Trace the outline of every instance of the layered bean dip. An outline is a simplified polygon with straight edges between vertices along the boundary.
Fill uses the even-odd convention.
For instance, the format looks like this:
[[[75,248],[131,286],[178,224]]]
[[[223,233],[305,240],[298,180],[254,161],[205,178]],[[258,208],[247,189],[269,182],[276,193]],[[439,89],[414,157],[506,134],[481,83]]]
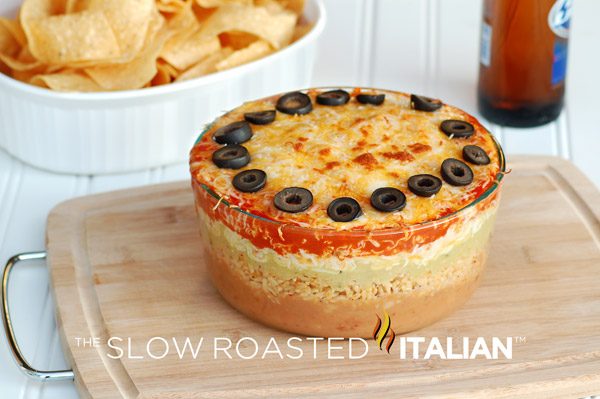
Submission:
[[[437,99],[385,90],[353,88],[330,88],[287,93],[246,103],[220,117],[204,131],[191,151],[190,168],[207,267],[218,290],[235,307],[254,319],[288,331],[319,336],[370,336],[378,314],[389,313],[396,333],[414,330],[443,317],[466,301],[477,285],[483,269],[499,197],[499,189],[504,171],[504,154],[491,134],[472,116]]]

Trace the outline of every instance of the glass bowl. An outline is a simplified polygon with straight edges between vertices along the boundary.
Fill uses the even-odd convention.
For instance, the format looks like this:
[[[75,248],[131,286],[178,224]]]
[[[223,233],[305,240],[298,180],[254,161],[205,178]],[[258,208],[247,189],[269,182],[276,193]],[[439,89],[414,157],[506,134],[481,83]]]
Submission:
[[[399,228],[375,230],[338,230],[290,225],[248,212],[230,204],[197,178],[192,176],[192,186],[205,255],[205,262],[214,285],[225,299],[236,309],[259,322],[285,331],[311,336],[336,337],[371,337],[378,316],[388,313],[395,333],[400,334],[424,327],[446,316],[464,304],[479,284],[485,267],[489,244],[499,203],[501,184],[505,171],[505,159],[501,147],[492,135],[498,155],[499,170],[494,183],[474,200],[461,209],[436,220]],[[209,125],[198,140],[211,129]]]

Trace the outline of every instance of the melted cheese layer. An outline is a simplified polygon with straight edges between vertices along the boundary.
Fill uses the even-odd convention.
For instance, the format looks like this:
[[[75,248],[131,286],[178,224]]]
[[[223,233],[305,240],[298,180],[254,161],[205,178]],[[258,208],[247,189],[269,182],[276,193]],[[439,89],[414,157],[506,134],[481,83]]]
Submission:
[[[273,109],[278,97],[249,102],[220,117],[205,133],[192,150],[190,166],[193,178],[208,187],[230,204],[256,215],[280,222],[315,228],[354,229],[373,230],[413,225],[434,220],[461,209],[475,200],[496,182],[500,169],[500,155],[491,134],[474,118],[456,108],[446,105],[434,113],[411,110],[409,94],[377,90],[387,96],[382,106],[364,105],[357,102],[355,96],[359,90],[355,90],[349,103],[335,107],[316,104],[315,97],[321,91],[313,90],[307,92],[313,101],[313,111],[306,115],[288,115],[278,112],[275,122],[262,126],[252,125],[254,136],[244,144],[251,156],[251,162],[241,170],[220,169],[211,162],[212,153],[222,146],[212,141],[212,135],[217,128],[243,119],[243,113]],[[407,179],[413,175],[427,173],[441,178],[440,167],[446,158],[462,159],[462,148],[470,143],[482,147],[490,157],[492,163],[480,166],[469,164],[474,173],[474,182],[465,187],[457,187],[444,183],[440,192],[429,198],[417,197],[407,187]],[[273,198],[278,191],[291,186],[303,187],[313,192],[314,204],[305,212],[293,214],[283,212],[274,207]],[[388,213],[378,211],[370,205],[370,195],[379,187],[396,187],[407,196],[407,204],[403,211]],[[363,214],[352,222],[345,223],[336,222],[329,218],[326,211],[330,202],[336,198],[346,196],[355,198],[361,206]],[[258,193],[241,193],[232,186],[233,175],[247,169],[261,169],[267,173],[267,185]],[[447,119],[461,119],[473,124],[476,132],[469,138],[451,138],[439,130],[440,123]]]

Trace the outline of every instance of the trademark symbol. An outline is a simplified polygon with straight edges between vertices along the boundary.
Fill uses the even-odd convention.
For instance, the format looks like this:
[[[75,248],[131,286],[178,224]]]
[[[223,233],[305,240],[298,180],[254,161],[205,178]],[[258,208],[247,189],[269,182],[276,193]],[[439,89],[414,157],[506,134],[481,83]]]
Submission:
[[[526,343],[527,341],[527,340],[526,336],[518,336],[516,337],[515,338],[515,343]]]

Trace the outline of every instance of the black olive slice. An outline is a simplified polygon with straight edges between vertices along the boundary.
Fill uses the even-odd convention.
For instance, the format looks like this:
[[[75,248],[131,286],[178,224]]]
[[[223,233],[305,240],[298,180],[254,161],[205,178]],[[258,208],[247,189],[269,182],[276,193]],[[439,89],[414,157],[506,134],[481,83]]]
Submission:
[[[341,197],[333,200],[330,204],[327,209],[327,213],[329,217],[333,220],[337,222],[349,222],[353,220],[362,214],[361,208],[359,204],[355,199],[348,197]]]
[[[486,165],[490,163],[490,159],[488,155],[481,147],[474,145],[468,145],[463,148],[463,159],[473,164],[478,165]]]
[[[443,104],[439,99],[435,99],[419,95],[411,94],[410,100],[412,108],[419,111],[432,112],[437,110],[441,108]]]
[[[379,105],[383,104],[383,103],[385,99],[385,94],[359,94],[355,97],[357,101],[362,104]]]
[[[276,194],[274,198],[274,203],[275,207],[282,211],[290,213],[296,213],[305,211],[312,205],[313,201],[312,193],[307,189],[299,187],[288,187]]]
[[[214,141],[220,144],[239,144],[243,143],[247,141],[251,138],[253,134],[251,126],[247,122],[243,121],[238,121],[219,128],[214,132],[213,137]]]
[[[293,115],[302,115],[307,114],[312,111],[313,106],[310,97],[304,93],[300,92],[290,92],[280,97],[277,102],[276,107],[277,110],[283,113]]]
[[[446,135],[451,136],[457,138],[466,138],[470,137],[474,133],[474,129],[473,125],[467,122],[460,120],[446,120],[441,123],[440,128]]]
[[[441,174],[444,180],[449,184],[455,186],[465,186],[470,184],[473,180],[473,173],[471,169],[468,165],[461,161],[453,158],[450,158],[443,161],[441,168]]]
[[[229,145],[219,149],[214,152],[212,156],[212,160],[215,165],[220,168],[235,169],[239,169],[247,165],[250,161],[250,155],[245,147],[240,145]]]
[[[337,90],[333,90],[321,93],[317,95],[316,99],[317,103],[321,105],[332,106],[337,106],[346,104],[349,101],[350,97],[349,93],[343,90],[339,89]]]
[[[245,113],[244,116],[245,120],[250,123],[257,125],[266,125],[271,123],[275,120],[276,116],[276,110],[266,110],[264,111],[253,112]]]
[[[262,189],[266,184],[266,179],[267,175],[263,170],[257,169],[250,169],[241,172],[235,175],[232,182],[234,187],[238,190],[242,192],[246,192],[251,193],[256,192]]]
[[[432,175],[426,174],[420,174],[412,176],[408,179],[408,186],[411,192],[418,196],[425,197],[429,197],[439,192],[442,186],[442,181],[437,177]]]
[[[406,195],[399,190],[395,188],[389,187],[377,188],[372,194],[370,200],[372,206],[376,209],[383,212],[393,212],[402,210],[406,205]]]

